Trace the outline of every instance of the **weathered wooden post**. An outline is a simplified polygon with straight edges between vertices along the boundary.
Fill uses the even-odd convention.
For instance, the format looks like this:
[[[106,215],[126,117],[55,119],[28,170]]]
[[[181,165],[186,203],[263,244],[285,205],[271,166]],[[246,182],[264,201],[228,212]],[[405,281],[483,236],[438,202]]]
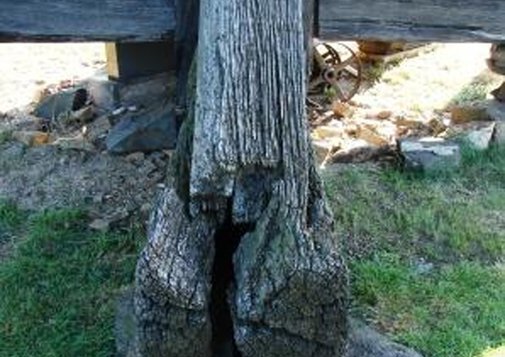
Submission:
[[[303,18],[310,19],[304,0],[256,1],[229,0],[202,0],[194,102],[182,129],[176,160],[179,174],[173,187],[164,191],[151,218],[149,240],[138,262],[135,293],[136,341],[132,356],[229,356],[239,353],[243,356],[342,356],[345,345],[347,328],[346,306],[347,302],[346,269],[340,254],[338,240],[333,233],[333,217],[326,204],[321,182],[314,167],[305,117],[305,104],[308,31],[304,31]]]

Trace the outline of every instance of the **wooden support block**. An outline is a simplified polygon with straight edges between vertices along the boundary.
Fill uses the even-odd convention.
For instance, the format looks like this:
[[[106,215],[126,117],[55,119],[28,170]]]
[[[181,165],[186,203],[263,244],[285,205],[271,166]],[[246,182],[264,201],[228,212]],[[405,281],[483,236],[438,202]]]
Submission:
[[[107,73],[110,79],[116,80],[124,82],[141,77],[153,75],[168,72],[174,70],[174,49],[172,40],[166,40],[168,41],[129,43],[106,43]]]

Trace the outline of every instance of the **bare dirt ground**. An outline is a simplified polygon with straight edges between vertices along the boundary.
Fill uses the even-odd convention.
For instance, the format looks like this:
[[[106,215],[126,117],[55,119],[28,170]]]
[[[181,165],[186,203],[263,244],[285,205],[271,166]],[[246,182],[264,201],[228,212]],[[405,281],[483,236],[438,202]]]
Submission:
[[[490,72],[484,60],[489,57],[490,45],[486,44],[468,44],[439,44],[434,46],[432,51],[421,52],[419,56],[402,61],[399,65],[385,72],[378,83],[365,92],[358,95],[354,98],[355,102],[376,110],[389,110],[395,113],[411,112],[427,116],[433,115],[447,107],[464,89],[473,84],[478,85],[497,86],[503,78]]]
[[[17,44],[0,44],[0,66],[2,73],[0,80],[0,112],[6,112],[29,105],[34,99],[39,91],[50,85],[58,84],[62,81],[78,81],[94,76],[105,76],[105,51],[104,44],[100,43],[72,44]]]
[[[167,153],[158,152],[130,157],[113,156],[103,152],[90,152],[81,150],[57,148],[51,145],[28,147],[12,139],[3,137],[0,141],[0,199],[11,200],[24,209],[35,210],[65,207],[82,207],[90,209],[92,218],[104,220],[103,224],[110,222],[121,222],[137,211],[147,212],[156,191],[164,180],[167,163]],[[6,124],[29,120],[30,105],[43,89],[52,86],[67,86],[72,83],[92,77],[105,78],[105,49],[103,43],[88,43],[84,44],[0,44],[0,64],[3,74],[0,80],[0,132],[13,129]]]
[[[35,210],[62,206],[90,206],[96,217],[121,218],[142,207],[146,209],[151,202],[158,187],[164,182],[169,153],[160,152],[126,158],[109,155],[105,152],[91,153],[73,149],[63,150],[52,146],[28,147],[10,138],[0,141],[0,199],[13,200],[23,208]],[[468,86],[476,83],[490,88],[502,79],[487,70],[485,62],[489,52],[489,45],[475,44],[444,44],[413,58],[404,60],[397,66],[384,71],[377,82],[353,99],[353,116],[339,120],[349,126],[354,120],[368,121],[387,133],[394,125],[377,117],[376,113],[389,111],[388,118],[413,117],[428,121],[435,115],[444,115],[444,109],[448,103],[462,93]],[[0,64],[3,74],[0,80],[0,133],[3,121],[28,114],[25,107],[31,103],[41,90],[49,86],[80,80],[93,76],[104,76],[105,57],[103,44],[0,44]],[[336,119],[327,125],[341,125]]]

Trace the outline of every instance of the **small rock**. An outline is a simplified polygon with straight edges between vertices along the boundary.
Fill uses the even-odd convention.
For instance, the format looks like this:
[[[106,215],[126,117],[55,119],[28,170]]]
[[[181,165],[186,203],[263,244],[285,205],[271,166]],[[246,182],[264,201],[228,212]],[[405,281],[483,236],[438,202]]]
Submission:
[[[392,150],[389,146],[377,146],[369,144],[366,140],[358,139],[357,140],[353,140],[341,149],[341,150],[331,154],[330,157],[326,159],[326,163],[330,164],[343,163],[360,163],[379,160],[390,155]]]
[[[465,138],[468,143],[475,149],[480,150],[487,150],[489,147],[493,138],[493,135],[495,131],[495,123],[491,123],[491,124],[479,127],[474,129],[467,133]]]
[[[48,133],[44,132],[36,131],[16,131],[12,133],[12,138],[22,143],[27,146],[40,146],[48,143],[50,138]]]
[[[366,116],[368,119],[372,119],[377,118],[375,119],[385,120],[389,119],[393,116],[393,112],[389,110],[382,110],[380,111],[375,111],[367,113]]]
[[[347,103],[344,103],[339,101],[335,101],[332,105],[332,110],[334,114],[337,118],[351,117],[354,113],[354,109]]]
[[[103,232],[106,232],[110,230],[111,226],[111,222],[107,220],[103,219],[95,219],[94,221],[89,224],[89,226],[91,229]]]
[[[461,156],[460,147],[456,144],[448,142],[442,139],[430,137],[431,138],[411,139],[407,139],[399,141],[399,149],[405,160],[405,167],[412,170],[431,171],[447,168],[451,168],[458,167],[461,161]]]
[[[141,151],[147,152],[165,149],[172,149],[176,146],[177,132],[177,127],[175,118],[172,107],[167,106],[161,106],[153,110],[136,113],[131,116],[126,117],[113,127],[106,139],[106,143],[108,151],[115,154],[124,154]]]
[[[413,350],[392,341],[368,327],[352,319],[351,319],[349,336],[348,341],[348,348],[345,357],[421,357],[423,356]]]
[[[360,139],[364,140],[370,144],[376,146],[387,146],[389,143],[387,139],[386,139],[381,136],[371,128],[366,126],[360,126],[358,129],[357,133],[357,137]]]
[[[76,93],[79,93],[79,89],[75,90],[68,90],[59,92],[48,96],[43,98],[40,103],[36,105],[33,114],[38,117],[42,118],[51,119],[55,119],[64,113],[72,112],[72,108],[74,107],[74,101],[76,97]]]
[[[392,114],[393,114],[392,111],[384,110],[385,111],[381,111],[378,113],[376,115],[377,118],[382,120],[386,120],[390,118],[391,118]]]
[[[83,135],[78,135],[74,137],[65,137],[59,138],[51,144],[65,150],[75,150],[90,151],[94,151],[94,146],[84,139]]]
[[[422,258],[418,260],[420,261],[414,262],[413,266],[414,274],[417,275],[426,275],[432,272],[434,268],[434,264],[430,262],[428,262],[424,259]]]
[[[400,116],[395,118],[395,124],[399,127],[405,127],[412,130],[420,130],[424,128],[424,123],[419,120],[407,118]]]
[[[490,120],[489,116],[487,112],[487,103],[482,103],[480,102],[467,105],[462,105],[451,108],[451,119],[453,124],[462,124],[474,121],[486,121]]]
[[[327,126],[320,126],[313,130],[312,135],[314,139],[319,140],[323,140],[342,137],[343,133],[343,129],[338,127],[326,125]]]

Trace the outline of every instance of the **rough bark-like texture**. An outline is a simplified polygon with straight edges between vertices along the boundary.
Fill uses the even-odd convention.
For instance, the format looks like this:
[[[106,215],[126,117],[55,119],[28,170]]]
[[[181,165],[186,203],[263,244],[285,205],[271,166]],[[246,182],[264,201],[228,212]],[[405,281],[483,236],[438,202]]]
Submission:
[[[320,37],[324,39],[372,39],[388,41],[471,41],[496,42],[505,40],[505,2],[501,0],[408,0],[320,0],[319,16]]]
[[[288,214],[289,210],[282,202],[272,200],[257,224],[255,231],[243,237],[243,241],[235,256],[235,272],[237,284],[233,301],[235,326],[235,338],[238,347],[244,357],[263,356],[341,356],[344,349],[347,329],[346,316],[346,294],[345,269],[333,235],[331,214],[325,208],[323,202],[314,202],[315,220],[309,230],[304,232],[297,231],[296,225]]]
[[[224,4],[219,0],[202,0],[194,109],[184,124],[176,156],[176,163],[181,175],[175,181],[176,190],[165,192],[152,219],[149,242],[138,263],[135,302],[137,333],[136,356],[206,356],[226,349],[229,340],[244,357],[294,356],[343,356],[347,327],[347,289],[346,270],[333,229],[333,218],[326,204],[322,186],[311,155],[305,112],[309,33],[311,3],[302,0],[256,1],[229,0]],[[233,325],[228,336],[217,336],[225,321]],[[225,247],[227,252],[220,250],[216,256],[224,261],[214,261],[214,241]],[[238,245],[236,252],[223,240],[229,236],[231,244]]]
[[[162,356],[166,357],[179,356],[211,356],[211,328],[209,312],[211,275],[214,250],[212,237],[215,231],[216,223],[210,218],[202,215],[191,219],[185,214],[184,204],[173,190],[165,190],[151,219],[149,236],[149,240],[141,255],[137,266],[134,304],[137,330],[135,347],[130,356]]]
[[[200,0],[174,0],[176,19],[176,27],[174,36],[175,44],[175,58],[176,70],[178,74],[177,79],[177,93],[176,104],[182,112],[182,115],[185,116],[187,107],[187,90],[188,76],[197,44],[198,36],[198,28]]]
[[[247,170],[268,169],[272,172],[279,171],[279,176],[272,188],[272,194],[283,198],[294,214],[300,216],[294,221],[301,225],[304,221],[302,212],[306,207],[308,176],[308,139],[304,112],[305,82],[305,60],[302,14],[302,1],[250,2],[233,1],[224,7],[219,1],[203,0],[199,52],[198,76],[195,138],[190,196],[204,200],[210,197],[232,197],[236,187],[236,178]]]
[[[175,19],[173,5],[173,0],[69,0],[2,0],[0,6],[0,41],[117,41],[154,41],[167,38],[171,35],[175,27]]]
[[[200,39],[194,146],[190,186],[193,214],[203,209],[222,210],[223,206],[212,204],[232,201],[232,218],[234,223],[256,223],[255,230],[244,236],[234,258],[235,278],[231,303],[234,319],[236,344],[243,356],[339,356],[343,351],[347,327],[346,318],[346,290],[345,267],[341,259],[337,241],[332,232],[332,217],[326,206],[310,154],[304,107],[307,63],[307,34],[304,30],[304,15],[309,18],[303,1],[250,2],[232,1],[225,8],[217,1],[203,0]]]

